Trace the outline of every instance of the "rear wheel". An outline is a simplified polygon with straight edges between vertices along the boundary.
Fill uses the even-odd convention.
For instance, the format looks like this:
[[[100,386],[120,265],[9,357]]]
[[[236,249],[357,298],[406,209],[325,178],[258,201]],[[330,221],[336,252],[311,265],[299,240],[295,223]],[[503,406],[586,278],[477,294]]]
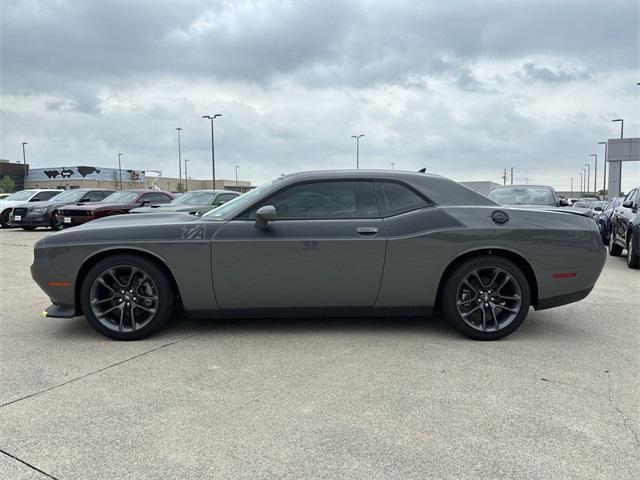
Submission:
[[[81,290],[81,303],[84,314],[92,326],[105,336],[119,340],[135,340],[143,338],[159,330],[167,321],[171,315],[174,303],[174,293],[172,285],[166,273],[152,261],[129,254],[111,256],[100,261],[90,269],[83,282]]]
[[[629,268],[636,269],[640,268],[640,253],[637,249],[636,243],[636,239],[634,237],[633,233],[629,233],[629,240],[627,250],[627,263]]]
[[[611,231],[609,237],[609,246],[608,250],[610,256],[621,256],[623,248],[615,243],[615,232],[613,224],[611,227]]]
[[[514,332],[524,321],[528,313],[531,300],[530,286],[525,276],[519,267],[512,262],[501,257],[483,256],[467,260],[453,270],[445,280],[442,297],[442,306],[445,317],[455,328],[471,338],[481,340],[493,340],[502,338]]]

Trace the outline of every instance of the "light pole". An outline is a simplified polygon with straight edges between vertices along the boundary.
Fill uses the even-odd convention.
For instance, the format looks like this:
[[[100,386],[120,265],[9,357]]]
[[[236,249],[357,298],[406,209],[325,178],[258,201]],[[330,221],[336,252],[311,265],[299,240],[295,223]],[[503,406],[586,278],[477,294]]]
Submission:
[[[178,135],[178,148],[179,170],[179,184],[181,188],[183,188],[182,181],[182,171],[181,150],[181,134],[182,128],[177,126],[176,130]]]
[[[585,185],[585,189],[587,194],[591,193],[590,192],[589,187],[590,189],[590,165],[589,163],[585,163],[585,167],[587,167],[587,175]]]
[[[25,190],[26,188],[27,166],[26,161],[25,145],[29,144],[26,142],[22,142],[23,161],[24,173],[24,186]]]
[[[573,185],[574,179],[575,178],[571,177],[571,182],[570,197],[573,197]]]
[[[393,162],[391,162],[391,170],[394,170],[395,163]]]
[[[235,167],[235,186],[238,187],[238,170],[239,166],[237,164]]]
[[[119,181],[120,191],[122,191],[122,176],[121,171],[122,173],[121,166],[121,157],[123,154],[121,153],[119,153],[117,154],[118,158]]]
[[[212,184],[213,184],[212,188],[215,189],[215,184],[216,180],[215,173],[215,160],[214,137],[214,120],[217,118],[222,116],[222,114],[215,114],[213,115],[205,115],[201,117],[204,119],[209,119],[211,126],[211,143],[212,165]]]
[[[582,195],[583,191],[583,181],[584,173],[584,169],[581,171],[577,173],[580,175],[580,192]]]
[[[356,140],[357,147],[356,152],[356,169],[359,169],[359,142],[360,138],[366,136],[363,134],[359,134],[361,135],[352,135],[351,138],[355,138]]]
[[[184,192],[188,191],[188,169],[187,164],[189,161],[189,159],[185,159],[184,162],[185,183],[185,187]]]
[[[594,193],[596,197],[598,197],[597,190],[597,167],[598,163],[597,154],[590,154],[591,157],[595,157],[594,166]]]
[[[624,127],[624,119],[613,119],[612,122],[619,122],[621,123],[620,138],[623,139]]]
[[[608,147],[608,143],[606,142],[599,142],[597,143],[605,146],[605,155],[604,159],[603,176],[604,176],[603,183],[603,192],[605,196],[605,200],[606,198],[606,193],[605,193],[607,189],[606,182],[607,159]]]

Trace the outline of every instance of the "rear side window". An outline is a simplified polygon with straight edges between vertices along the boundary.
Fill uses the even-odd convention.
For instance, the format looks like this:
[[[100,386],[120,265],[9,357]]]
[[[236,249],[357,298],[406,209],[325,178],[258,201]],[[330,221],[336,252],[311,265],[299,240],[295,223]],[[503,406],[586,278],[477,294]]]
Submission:
[[[216,198],[215,203],[217,205],[227,202],[232,199],[236,197],[238,195],[230,194],[221,194]]]
[[[374,184],[375,192],[380,210],[383,217],[391,216],[426,207],[430,205],[426,200],[405,186],[401,184],[393,182],[380,182],[376,181]]]
[[[161,193],[149,193],[143,195],[142,200],[143,201],[149,202],[154,204],[157,203],[168,203],[172,200],[168,195]]]

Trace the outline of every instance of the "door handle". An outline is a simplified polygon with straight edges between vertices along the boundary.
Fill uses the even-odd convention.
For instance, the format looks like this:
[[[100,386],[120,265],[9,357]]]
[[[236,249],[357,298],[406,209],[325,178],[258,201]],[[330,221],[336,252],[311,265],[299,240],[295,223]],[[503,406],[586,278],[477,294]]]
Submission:
[[[362,236],[373,236],[377,235],[378,231],[378,228],[374,227],[359,227],[355,229],[357,233]]]

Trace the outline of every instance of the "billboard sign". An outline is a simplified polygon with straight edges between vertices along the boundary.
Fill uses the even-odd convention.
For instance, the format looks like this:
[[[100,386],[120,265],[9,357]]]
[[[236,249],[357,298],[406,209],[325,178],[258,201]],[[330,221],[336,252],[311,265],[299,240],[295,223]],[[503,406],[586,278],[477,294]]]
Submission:
[[[39,168],[33,168],[29,169],[27,180],[31,182],[56,181],[92,180],[103,181],[119,181],[120,174],[118,169],[87,166],[74,166],[68,167]],[[145,172],[140,170],[121,169],[122,182],[144,183],[145,179]]]

